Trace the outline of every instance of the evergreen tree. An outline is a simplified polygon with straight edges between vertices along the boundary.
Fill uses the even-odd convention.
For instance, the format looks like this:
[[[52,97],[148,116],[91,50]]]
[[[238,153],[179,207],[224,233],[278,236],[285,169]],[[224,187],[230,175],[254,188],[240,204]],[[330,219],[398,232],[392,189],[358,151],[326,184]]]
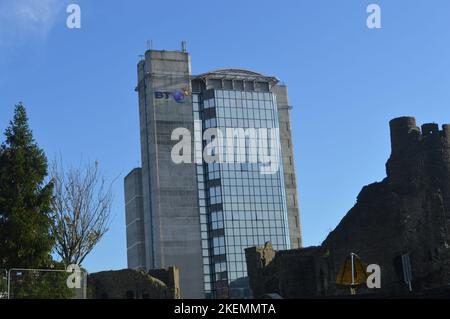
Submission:
[[[5,133],[6,140],[0,147],[0,268],[45,268],[50,267],[52,258],[50,254],[55,241],[50,234],[52,219],[50,204],[53,188],[52,183],[44,183],[47,175],[47,160],[45,154],[34,141],[32,132],[29,127],[25,107],[21,103],[15,107],[14,117]]]

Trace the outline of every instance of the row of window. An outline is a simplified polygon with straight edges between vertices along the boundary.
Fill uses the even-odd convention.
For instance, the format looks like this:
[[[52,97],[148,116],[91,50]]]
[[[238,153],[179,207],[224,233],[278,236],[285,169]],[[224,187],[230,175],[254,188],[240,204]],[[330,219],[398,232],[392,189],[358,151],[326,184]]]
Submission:
[[[255,172],[259,170],[259,164],[255,163],[219,163],[216,162],[212,163],[207,163],[207,167],[209,171],[219,170],[223,170],[225,174],[230,171],[230,175],[224,175],[226,177],[237,177],[240,175],[232,175],[232,172],[242,172],[244,165],[247,172],[248,171],[255,171]],[[277,180],[280,178],[276,175],[265,175],[258,174],[253,176],[258,179],[263,180]]]
[[[279,175],[275,174],[269,174],[263,175],[259,173],[260,168],[255,171],[245,171],[243,167],[249,167],[249,165],[263,166],[259,164],[242,164],[241,162],[242,171],[234,171],[222,170],[220,174],[224,177],[225,185],[239,185],[240,187],[249,186],[253,188],[261,186],[273,186],[273,187],[281,185],[281,181],[279,179]],[[217,173],[220,175],[218,170],[211,173]],[[265,182],[270,181],[272,182]]]
[[[264,211],[275,211],[275,212],[284,210],[284,204],[280,196],[268,195],[246,195],[248,196],[225,195],[224,197],[216,196],[210,198],[210,204],[223,204],[224,209],[232,211],[245,211],[249,213],[255,211],[259,212]],[[200,206],[206,206],[206,202],[205,199],[200,198],[201,203]]]
[[[241,168],[238,170],[230,170],[225,167],[222,169],[224,178],[227,180],[232,180],[241,181],[239,185],[250,185],[250,183],[244,181],[258,181],[263,186],[272,186],[283,185],[280,180],[281,178],[279,174],[260,174],[261,167],[264,167],[268,165],[267,163],[235,163],[229,165],[237,165]],[[227,163],[223,163],[220,165],[228,165]]]
[[[232,177],[234,173],[229,173],[230,178],[224,177],[228,174],[225,170],[222,174],[223,174],[224,178],[222,180],[224,187],[236,188],[239,190],[243,190],[243,188],[250,188],[249,195],[277,195],[281,194],[280,190],[280,186],[283,186],[282,182],[276,179],[264,178],[261,176],[269,176],[269,174],[265,175],[256,175],[255,172],[251,173],[241,173],[246,174],[250,177],[246,178],[241,178],[239,174],[235,174],[236,177]],[[264,189],[264,193],[260,191]],[[273,174],[275,176],[279,176],[274,174]],[[254,191],[250,190],[253,189]]]
[[[223,99],[219,98],[214,100],[212,99],[204,101],[203,108],[205,109],[212,108],[216,108],[216,110],[225,109],[230,109],[253,110],[274,110],[274,104],[270,101],[253,100],[235,99]]]
[[[266,163],[259,161],[258,163],[254,163],[252,157],[235,154],[234,159],[235,165],[237,161],[241,168],[239,171],[230,171],[225,168],[221,170],[210,171],[209,171],[207,176],[213,176],[213,178],[207,178],[210,180],[217,179],[221,176],[228,179],[234,179],[244,181],[239,185],[248,185],[254,187],[253,183],[244,182],[250,180],[271,180],[276,181],[279,179],[279,175],[275,173],[273,174],[261,174],[262,170],[270,165],[276,165],[276,159],[274,162]],[[230,161],[229,163],[225,163],[213,162],[220,165],[226,165],[232,162]],[[275,184],[273,183],[268,186],[275,186]],[[224,171],[221,175],[220,171]],[[249,162],[251,158],[252,162]],[[277,160],[281,162],[281,159]]]
[[[273,109],[249,109],[221,108],[216,110],[216,118],[224,118],[243,119],[247,118],[250,119],[273,120],[274,118]]]
[[[227,237],[234,236],[265,236],[268,232],[272,235],[276,235],[283,236],[285,233],[284,225],[284,221],[280,219],[276,220],[252,221],[246,221],[242,220],[238,221],[232,221],[232,226],[227,228],[227,224],[231,224],[230,221],[219,219],[211,222],[211,226],[213,230],[224,229],[225,233]],[[207,237],[203,238],[207,240]]]
[[[253,172],[246,172],[241,174],[247,174],[248,178],[241,178],[241,175],[238,173],[234,174],[231,172],[224,171],[223,174],[224,178],[222,180],[224,186],[237,187],[258,187],[279,188],[282,184],[278,179],[269,177],[279,177],[279,174],[268,174],[264,175]],[[228,173],[230,177],[228,179]],[[257,193],[251,193],[254,194],[259,194]]]
[[[280,245],[284,247],[285,241],[285,237],[281,234],[279,235],[274,235],[270,236],[266,235],[262,236],[246,236],[240,235],[232,237],[227,237],[228,246],[227,247],[227,252],[232,254],[232,247],[234,247],[236,252],[242,252],[249,247],[263,245],[267,240],[265,239],[269,238],[273,245],[276,246]],[[231,260],[233,259],[228,259]]]
[[[274,198],[280,198],[274,202],[271,198],[269,201],[261,201],[257,198],[253,199],[259,202],[280,203],[280,199],[281,199],[278,195],[282,194],[282,189],[278,186],[264,186],[256,184],[249,183],[248,186],[233,186],[225,184],[226,186],[223,187],[223,194],[227,195],[236,196],[243,196],[248,197],[244,200],[248,200],[249,196],[254,196],[258,197],[262,196],[265,197],[270,196],[274,196]]]
[[[283,214],[284,209],[284,205],[276,206],[273,204],[260,203],[256,202],[251,204],[244,202],[236,202],[230,203],[225,201],[222,206],[225,212],[225,213],[232,212],[237,216],[239,213],[240,218],[238,219],[259,220],[275,220],[283,218],[279,215]],[[268,218],[258,216],[256,219],[253,218],[255,213],[260,213],[262,212],[272,214],[277,216],[273,218],[267,217]],[[227,219],[232,219],[227,216],[226,220]],[[233,218],[235,220],[237,219]]]
[[[280,203],[281,197],[279,196],[283,190],[276,186],[262,186],[257,184],[253,185],[249,184],[249,186],[224,186],[224,190],[223,193],[227,196],[225,201],[230,202],[245,202],[251,199],[251,202],[272,203]],[[246,198],[240,198],[244,196]],[[273,199],[279,199],[275,201]]]
[[[225,220],[226,222],[225,226],[228,228],[235,226],[240,228],[247,227],[283,227],[282,223],[284,219],[283,216],[284,212],[282,210],[278,211],[269,211],[249,210],[245,211],[229,210],[231,211],[225,210],[223,214],[223,218],[220,220]],[[266,226],[266,224],[260,224],[265,221],[269,222],[269,226]],[[231,224],[231,222],[235,222],[235,224]]]
[[[284,213],[282,209],[278,210],[269,211],[265,210],[266,211],[250,209],[248,210],[240,210],[242,211],[234,210],[225,210],[224,212],[220,211],[220,212],[215,211],[211,213],[210,220],[211,221],[225,220],[230,221],[236,221],[243,220],[241,221],[251,222],[251,221],[255,222],[267,220],[272,221],[278,221],[283,219],[283,213]],[[256,226],[248,224],[248,227]]]
[[[203,143],[205,147],[210,141],[215,139],[215,135],[221,135],[223,145],[226,145],[229,139],[232,140],[232,144],[229,143],[230,146],[241,147],[269,147],[275,143],[273,139],[277,138],[279,133],[277,129],[262,128],[258,129],[244,128],[239,128],[232,127],[223,129],[210,130],[210,134],[214,136]]]
[[[252,109],[256,109],[254,110],[263,109],[270,110],[274,109],[274,104],[272,100],[242,99],[236,98],[238,99],[230,98],[215,98],[210,99],[205,99],[202,104],[204,110],[212,108],[220,109],[221,108],[229,108]],[[198,104],[197,102],[193,104]]]
[[[208,144],[205,150],[205,154],[216,157],[209,161],[209,163],[229,163],[250,164],[267,164],[268,160],[273,160],[265,158],[273,154],[275,157],[278,153],[279,149],[277,149],[278,144],[274,142],[272,143],[261,140],[252,145],[247,141],[237,142],[224,140],[220,142],[221,144],[214,142],[215,138],[211,140],[215,143]],[[232,161],[229,161],[231,157]]]
[[[211,245],[215,247],[224,247],[226,242],[227,247],[237,246],[241,246],[245,248],[252,246],[264,245],[265,242],[270,241],[274,244],[284,244],[286,239],[285,229],[281,227],[273,227],[262,228],[264,227],[242,228],[225,228],[225,236],[214,237]],[[214,242],[214,240],[218,241],[218,238],[224,238],[223,244],[222,243]],[[233,253],[235,252],[230,250],[226,253]]]
[[[241,111],[241,114],[256,114],[253,116],[257,117],[256,113],[257,114],[261,114],[258,112],[263,112],[268,111],[272,116],[274,115],[273,111],[276,111],[273,103],[269,101],[245,100],[214,99],[203,101],[203,110],[212,109],[216,108],[216,114],[227,114],[226,112],[230,112],[229,114],[237,114]],[[242,115],[238,117],[243,117]]]
[[[221,163],[220,160],[224,163],[255,164],[261,163],[266,164],[267,160],[265,157],[269,156],[272,154],[278,154],[279,149],[275,148],[279,145],[274,142],[268,142],[261,140],[254,143],[256,144],[251,144],[247,141],[238,142],[234,141],[224,139],[219,143],[214,142],[216,139],[212,139],[214,143],[208,144],[205,150],[205,154],[212,156],[218,156],[208,163]],[[237,155],[241,160],[236,161]],[[231,157],[234,161],[229,161]]]
[[[255,129],[264,128],[278,128],[278,124],[272,120],[247,119],[239,119],[223,118],[219,118],[204,123],[205,129],[217,127],[221,127],[228,128],[232,127],[241,128],[257,128]]]
[[[247,92],[237,91],[219,90],[215,90],[215,97],[218,98],[229,98],[233,99],[235,98],[239,99],[256,100],[263,100],[272,101],[273,99],[273,94],[268,92],[264,93],[260,92]]]
[[[275,178],[279,177],[276,171],[272,174],[261,174],[263,168],[271,166],[276,170],[277,165],[281,165],[281,157],[278,157],[275,153],[272,158],[266,159],[262,158],[260,155],[258,159],[255,159],[256,155],[250,154],[240,153],[242,154],[234,154],[234,157],[229,156],[225,159],[229,162],[219,162],[226,160],[222,157],[218,156],[214,159],[214,163],[225,165],[231,163],[240,165],[240,171],[232,171],[240,174],[230,174],[226,176],[227,178],[246,179],[250,178],[257,179],[270,179],[270,177]]]
[[[284,206],[282,202],[282,198],[278,196],[269,195],[256,196],[258,195],[250,196],[232,196],[225,195],[224,197],[214,196],[209,198],[211,205],[218,204],[223,204],[224,209],[237,212],[240,211],[244,211],[248,213],[256,211],[256,212],[267,211],[276,212],[284,210]],[[200,199],[201,205],[202,206],[206,205],[206,201],[204,199]]]
[[[208,78],[206,82],[208,89],[223,89],[228,90],[251,91],[256,91],[269,92],[270,86],[268,82],[264,81],[239,80],[237,79],[226,79]]]
[[[252,180],[260,182],[262,186],[276,186],[275,183],[278,183],[278,185],[282,185],[280,181],[280,174],[260,174],[260,170],[262,166],[267,165],[263,163],[222,163],[219,165],[223,165],[223,176],[228,180],[241,180],[241,185],[245,184],[250,185],[244,181]],[[233,164],[238,169],[229,169]]]

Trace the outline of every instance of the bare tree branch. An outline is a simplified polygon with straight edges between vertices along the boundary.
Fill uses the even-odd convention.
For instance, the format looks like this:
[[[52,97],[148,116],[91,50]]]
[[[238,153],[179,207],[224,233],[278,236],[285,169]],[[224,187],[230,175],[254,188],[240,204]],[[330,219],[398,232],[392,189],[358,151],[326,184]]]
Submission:
[[[54,249],[55,253],[58,254],[66,265],[73,264],[81,264],[85,258],[92,250],[108,230],[111,222],[111,207],[113,199],[112,190],[112,183],[107,185],[105,179],[99,170],[99,166],[97,162],[76,168],[64,169],[61,159],[53,161],[50,171],[54,184],[54,195],[52,201],[52,209],[55,216],[55,222],[52,228],[52,232],[56,242]]]

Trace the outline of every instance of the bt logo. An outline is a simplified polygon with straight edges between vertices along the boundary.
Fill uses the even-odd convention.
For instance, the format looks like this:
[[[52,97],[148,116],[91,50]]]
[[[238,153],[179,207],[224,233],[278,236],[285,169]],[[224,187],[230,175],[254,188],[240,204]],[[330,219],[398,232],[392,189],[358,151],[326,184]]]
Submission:
[[[184,88],[180,90],[176,90],[172,92],[164,91],[155,91],[154,94],[155,99],[170,99],[171,96],[175,101],[179,103],[183,103],[184,102],[186,97],[190,95],[190,93],[188,89]]]

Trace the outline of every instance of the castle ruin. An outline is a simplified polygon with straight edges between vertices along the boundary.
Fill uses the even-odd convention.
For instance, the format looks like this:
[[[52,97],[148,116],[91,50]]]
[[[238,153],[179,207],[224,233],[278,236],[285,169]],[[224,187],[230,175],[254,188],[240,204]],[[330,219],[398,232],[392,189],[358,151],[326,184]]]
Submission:
[[[274,251],[269,243],[264,247],[251,247],[246,250],[246,254],[250,284],[255,297],[270,293],[277,293],[285,298],[291,298],[350,295],[350,291],[336,282],[337,274],[349,253],[356,253],[366,264],[378,264],[381,268],[381,289],[370,289],[364,285],[358,286],[358,295],[373,295],[390,297],[423,294],[450,287],[450,125],[443,125],[440,131],[438,124],[424,124],[421,128],[417,127],[414,117],[402,117],[391,120],[390,124],[392,153],[386,165],[387,176],[383,181],[364,186],[357,198],[357,202],[320,246],[284,251]],[[411,289],[405,281],[405,267],[402,263],[402,257],[407,256],[412,280]]]

